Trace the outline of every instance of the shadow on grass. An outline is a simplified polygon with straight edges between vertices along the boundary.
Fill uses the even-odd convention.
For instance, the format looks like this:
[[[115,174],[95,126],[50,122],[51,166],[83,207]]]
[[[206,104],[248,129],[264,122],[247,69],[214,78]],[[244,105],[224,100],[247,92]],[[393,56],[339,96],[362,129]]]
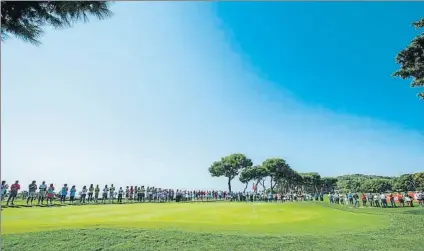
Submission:
[[[2,205],[2,208],[24,208],[41,207],[59,207],[68,206],[64,204],[58,204],[48,205],[44,204],[42,205],[12,205],[6,206],[8,205]]]
[[[402,212],[405,214],[414,215],[424,215],[424,209],[422,210],[410,210]]]

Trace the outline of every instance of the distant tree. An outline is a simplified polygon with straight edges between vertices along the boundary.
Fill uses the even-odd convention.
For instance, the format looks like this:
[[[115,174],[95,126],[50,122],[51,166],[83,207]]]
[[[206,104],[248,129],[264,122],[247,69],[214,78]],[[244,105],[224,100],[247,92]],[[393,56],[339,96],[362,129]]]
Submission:
[[[280,177],[276,180],[277,186],[276,184],[277,189],[280,193],[284,193],[297,191],[302,185],[303,180],[301,175],[290,167],[288,165],[288,169],[284,176],[278,176]]]
[[[37,45],[42,43],[38,40],[43,33],[44,26],[50,26],[54,28],[67,28],[80,21],[87,22],[89,15],[94,16],[98,19],[104,19],[113,15],[109,8],[110,2],[100,1],[2,1],[1,6],[1,40],[4,41],[11,34],[24,41]]]
[[[225,176],[228,180],[228,191],[231,192],[231,182],[239,173],[241,169],[248,168],[252,166],[252,161],[243,154],[233,154],[228,156],[221,158],[221,160],[215,162],[209,167],[209,171],[213,177],[220,177]]]
[[[334,190],[335,186],[336,187],[338,179],[333,177],[323,177],[320,182],[321,184],[321,190],[324,192],[328,192]]]
[[[313,172],[309,172],[311,173],[301,173],[302,176],[304,181],[304,187],[305,185],[308,189],[306,190],[313,190],[315,193],[318,192],[318,189],[321,185],[321,177],[319,173]]]
[[[397,191],[412,191],[416,189],[415,187],[415,183],[413,178],[413,174],[404,174],[400,176],[395,178],[393,181],[393,189]]]
[[[354,192],[356,191],[357,192],[361,190],[361,184],[370,178],[360,178],[356,176],[344,176],[342,177],[338,177],[337,185],[337,189],[343,192],[350,192],[350,191]]]
[[[241,173],[240,171],[239,179],[241,183],[245,184],[244,192],[245,192],[248,186],[249,182],[253,180],[255,177],[255,171],[254,167],[248,167],[243,169],[242,169]]]
[[[307,191],[311,192],[313,190],[313,186],[312,177],[308,175],[306,175],[302,173],[301,172],[302,181],[301,185],[302,187],[302,191],[306,192]]]
[[[386,179],[371,179],[367,181],[364,183],[368,185],[368,191],[373,192],[379,192],[377,193],[391,191],[393,187],[392,184],[392,180]]]
[[[393,73],[393,76],[399,77],[405,79],[412,78],[411,87],[415,87],[422,88],[424,87],[424,33],[421,33],[414,38],[407,47],[400,51],[396,57],[396,63],[400,64],[400,69]],[[412,24],[416,29],[424,27],[424,19],[422,19]],[[424,99],[424,92],[421,92],[418,94],[419,98]]]
[[[414,173],[412,179],[413,177],[413,182],[415,186],[415,190],[424,190],[424,172],[417,172],[419,173]]]
[[[252,179],[253,180],[255,181],[255,185],[257,188],[259,184],[261,185],[264,191],[266,190],[265,181],[265,180],[269,175],[269,174],[268,170],[264,167],[260,165],[256,165],[258,166],[254,166],[251,171]]]
[[[375,189],[374,184],[374,180],[372,179],[368,179],[366,180],[362,180],[364,181],[360,182],[360,191],[363,192],[372,193],[376,192]]]
[[[283,179],[290,175],[291,169],[284,159],[280,158],[272,158],[265,160],[262,164],[262,165],[268,172],[268,174],[270,178],[270,190],[273,191],[276,184],[279,179]]]

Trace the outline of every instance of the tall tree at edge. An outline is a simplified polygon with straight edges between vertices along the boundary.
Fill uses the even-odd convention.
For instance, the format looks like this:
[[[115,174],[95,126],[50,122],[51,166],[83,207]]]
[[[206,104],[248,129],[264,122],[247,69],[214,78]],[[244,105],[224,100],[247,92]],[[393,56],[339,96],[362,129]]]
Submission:
[[[89,14],[101,20],[110,17],[112,13],[109,8],[110,2],[100,1],[2,1],[1,6],[1,40],[3,41],[12,35],[24,41],[37,45],[41,43],[39,39],[43,33],[44,26],[50,26],[54,28],[67,28],[80,21],[87,22]]]
[[[393,73],[393,76],[398,77],[405,79],[412,78],[411,87],[424,88],[424,33],[421,33],[414,38],[407,47],[400,51],[396,57],[396,63],[400,64],[400,69]],[[424,19],[420,19],[422,20],[417,21],[412,24],[416,29],[424,28]],[[424,101],[424,92],[418,92],[418,97]]]

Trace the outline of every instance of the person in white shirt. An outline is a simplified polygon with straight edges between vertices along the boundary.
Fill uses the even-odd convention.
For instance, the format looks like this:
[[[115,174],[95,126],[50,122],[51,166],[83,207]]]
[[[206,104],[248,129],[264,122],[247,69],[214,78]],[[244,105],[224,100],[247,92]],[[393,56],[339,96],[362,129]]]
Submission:
[[[384,193],[381,193],[380,196],[381,203],[381,207],[385,208],[387,207],[387,203],[386,196]]]
[[[102,200],[103,204],[105,204],[107,200],[107,197],[109,190],[107,185],[105,185],[105,187],[103,189],[103,195]]]
[[[415,194],[415,198],[420,206],[423,207],[424,207],[423,200],[423,192],[417,191]]]
[[[379,197],[376,193],[374,196],[374,203],[375,207],[380,207],[380,202]]]
[[[118,191],[118,199],[117,199],[119,204],[122,204],[122,200],[124,193],[124,191],[121,186]]]
[[[83,186],[82,190],[81,191],[80,203],[86,204],[85,203],[85,201],[87,193],[88,192],[86,186]]]
[[[42,206],[44,201],[45,200],[47,191],[47,184],[46,186],[45,181],[43,181],[41,185],[39,185],[38,202],[37,204],[40,205],[40,202]]]

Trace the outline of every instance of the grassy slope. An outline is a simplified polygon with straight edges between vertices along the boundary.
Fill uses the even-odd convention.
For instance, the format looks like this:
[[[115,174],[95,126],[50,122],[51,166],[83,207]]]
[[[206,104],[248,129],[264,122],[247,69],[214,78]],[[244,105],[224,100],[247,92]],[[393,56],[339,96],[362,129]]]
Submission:
[[[35,208],[5,209],[2,213],[2,249],[9,250],[93,250],[264,250],[397,250],[424,250],[422,237],[424,230],[424,209],[349,209],[342,207],[327,207],[306,203],[294,204],[256,205],[241,203],[201,203],[199,204],[166,204],[83,206],[74,206],[59,208]],[[48,229],[56,231],[37,232]]]

